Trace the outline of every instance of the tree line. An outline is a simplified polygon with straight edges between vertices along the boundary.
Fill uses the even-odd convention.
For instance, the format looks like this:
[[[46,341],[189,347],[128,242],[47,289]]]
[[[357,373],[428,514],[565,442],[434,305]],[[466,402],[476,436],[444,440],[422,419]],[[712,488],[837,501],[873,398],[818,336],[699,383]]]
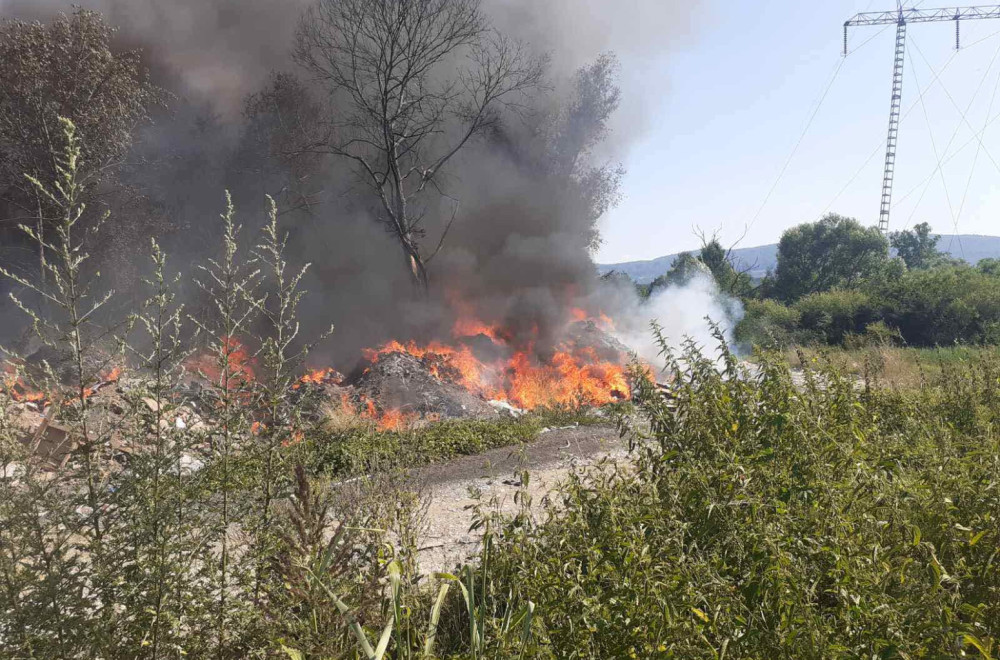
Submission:
[[[938,237],[927,222],[885,236],[875,227],[866,227],[854,219],[831,213],[816,222],[801,224],[784,232],[777,247],[777,267],[756,282],[715,238],[705,241],[699,254],[681,253],[667,272],[639,290],[646,297],[663,288],[686,283],[699,272],[713,278],[721,294],[740,299],[746,311],[734,330],[739,343],[779,347],[801,344],[862,345],[871,342],[918,346],[943,346],[957,344],[995,344],[1000,342],[1000,259],[984,259],[972,265],[938,250]]]

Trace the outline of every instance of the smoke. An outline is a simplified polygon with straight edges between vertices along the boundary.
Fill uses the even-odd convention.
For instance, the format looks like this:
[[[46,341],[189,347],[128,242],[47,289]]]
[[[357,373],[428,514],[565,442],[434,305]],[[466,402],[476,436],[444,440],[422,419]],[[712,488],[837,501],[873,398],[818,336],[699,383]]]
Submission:
[[[721,293],[710,274],[698,273],[685,283],[655,290],[649,300],[622,311],[618,336],[621,341],[635,350],[638,355],[649,363],[655,365],[662,364],[661,349],[651,333],[650,324],[655,321],[660,327],[670,349],[678,353],[686,341],[693,341],[707,356],[714,354],[719,347],[709,322],[719,325],[728,346],[734,347],[733,328],[743,317],[743,309],[739,301]]]
[[[610,158],[622,158],[631,145],[641,140],[654,116],[652,105],[663,95],[669,92],[669,80],[658,76],[651,81],[650,72],[693,34],[695,19],[703,3],[696,1],[674,0],[487,0],[486,6],[499,28],[513,34],[549,55],[555,82],[561,84],[583,64],[592,61],[602,52],[616,52],[623,63],[622,79],[623,103],[612,124],[614,138],[603,145],[602,154]]]
[[[75,5],[102,13],[111,25],[120,27],[121,46],[142,48],[160,84],[166,83],[172,91],[186,97],[210,102],[216,111],[230,117],[238,115],[244,96],[258,89],[272,69],[287,69],[289,50],[300,13],[310,3],[306,0],[76,0],[72,4],[63,0],[0,0],[0,16],[45,21],[60,12],[69,13]]]
[[[618,291],[598,280],[589,249],[593,220],[578,192],[539,174],[536,157],[546,125],[568,103],[573,73],[607,51],[617,51],[622,63],[622,104],[592,165],[613,165],[644,132],[651,89],[664,94],[666,80],[648,84],[648,65],[668,55],[671,45],[686,37],[697,2],[654,0],[484,0],[484,6],[497,28],[549,56],[551,88],[536,99],[527,114],[506,116],[496,133],[465,148],[441,182],[448,195],[427,208],[427,242],[431,251],[450,217],[456,218],[442,250],[431,265],[432,293],[416,298],[397,243],[375,220],[371,201],[346,162],[333,159],[312,162],[301,172],[286,163],[263,163],[254,153],[253,133],[242,113],[247,96],[268,87],[273,70],[307,77],[290,59],[296,25],[309,0],[76,0],[84,8],[100,11],[119,31],[120,47],[143,49],[155,83],[176,94],[169,111],[141,134],[135,151],[143,167],[129,173],[128,183],[144,191],[147,203],[139,210],[157,221],[128,225],[142,234],[155,223],[174,263],[186,267],[214,255],[224,189],[231,189],[248,247],[263,216],[263,192],[286,196],[291,183],[303,185],[308,203],[281,216],[289,232],[289,262],[311,262],[304,320],[314,330],[335,324],[334,338],[317,356],[347,371],[360,349],[390,339],[427,339],[444,337],[458,316],[469,313],[518,334],[538,336],[543,347],[564,324],[569,306],[583,299],[590,309],[628,318],[629,340],[649,355],[648,317],[657,317],[672,337],[705,337],[704,316],[727,318],[718,297],[704,282],[658,294],[646,309],[639,306],[633,292]],[[73,7],[61,0],[0,0],[0,16],[44,21]],[[140,234],[132,247],[122,247],[121,268],[106,269],[133,283],[139,279],[125,266],[149,240]],[[303,89],[320,103],[326,95],[306,82]],[[337,112],[319,105],[312,112]]]

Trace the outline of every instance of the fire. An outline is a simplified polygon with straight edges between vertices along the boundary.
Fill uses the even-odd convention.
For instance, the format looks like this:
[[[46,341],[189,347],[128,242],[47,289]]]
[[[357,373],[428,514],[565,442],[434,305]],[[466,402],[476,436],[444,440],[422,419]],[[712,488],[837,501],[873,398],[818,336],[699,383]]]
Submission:
[[[47,401],[47,397],[45,393],[33,390],[29,388],[22,378],[18,369],[13,364],[4,364],[3,388],[13,400],[22,403],[32,403],[39,404]]]
[[[631,390],[624,369],[625,356],[621,355],[617,361],[599,358],[593,347],[580,345],[572,340],[563,341],[547,359],[539,357],[532,342],[523,347],[511,346],[500,329],[469,318],[462,318],[453,325],[453,334],[457,340],[468,336],[485,335],[508,357],[486,361],[479,359],[471,347],[460,342],[454,344],[389,341],[377,349],[365,349],[364,356],[374,364],[383,356],[395,353],[405,353],[420,359],[433,375],[441,380],[459,385],[485,399],[504,400],[522,409],[564,405],[586,405],[597,406],[630,398]],[[569,315],[576,321],[592,321],[601,328],[614,329],[611,319],[601,313],[595,320],[584,309],[572,308]],[[395,423],[398,413],[390,410],[377,417],[373,404],[370,409],[364,414],[372,418],[387,419],[390,426]]]
[[[225,385],[230,391],[255,380],[255,360],[242,343],[236,337],[223,337],[219,350],[224,354],[227,363],[228,381],[223,384],[224,374],[220,367],[218,354],[214,351],[207,351],[188,359],[185,363],[185,367],[188,371],[204,374],[207,378],[220,386]]]
[[[377,426],[379,430],[401,430],[413,421],[416,415],[403,412],[399,410],[386,410],[377,420]]]
[[[32,389],[24,382],[17,367],[11,364],[4,364],[3,388],[13,400],[22,403],[32,403],[44,408],[50,401],[49,395],[44,392]],[[120,380],[122,373],[121,367],[115,367],[100,374],[96,383],[92,385],[84,387],[82,392],[84,399],[89,398],[101,389]],[[71,399],[78,395],[72,394]]]
[[[499,341],[499,328],[482,323],[471,317],[460,317],[455,323],[452,328],[452,335],[457,338],[462,337],[474,337],[479,335],[483,335],[495,341]]]
[[[300,389],[302,385],[308,384],[311,385],[338,384],[343,380],[343,376],[333,368],[324,368],[311,371],[300,378],[298,382],[291,387],[296,390]]]
[[[407,353],[423,361],[434,376],[442,380],[456,383],[471,391],[485,395],[488,391],[486,385],[491,367],[476,358],[471,348],[461,345],[456,347],[437,342],[432,342],[422,347],[412,340],[405,345],[393,339],[378,349],[364,349],[363,354],[366,359],[373,363],[377,362],[380,356],[395,353]]]
[[[506,390],[508,401],[520,408],[531,409],[546,406],[569,405],[588,405],[597,406],[625,399],[630,396],[630,390],[623,367],[619,364],[598,360],[592,349],[586,348],[581,349],[563,344],[552,357],[550,361],[543,364],[532,358],[529,351],[519,351],[508,361],[509,385]]]

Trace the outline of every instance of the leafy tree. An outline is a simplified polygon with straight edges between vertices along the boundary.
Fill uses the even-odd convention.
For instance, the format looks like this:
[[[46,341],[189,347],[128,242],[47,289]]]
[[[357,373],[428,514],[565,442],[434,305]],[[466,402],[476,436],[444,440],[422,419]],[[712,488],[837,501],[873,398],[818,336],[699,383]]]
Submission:
[[[932,235],[930,225],[926,222],[915,225],[912,230],[897,231],[890,234],[890,246],[897,250],[897,254],[906,264],[909,269],[920,269],[932,267],[940,262],[942,256],[937,247],[940,236]]]
[[[613,53],[603,53],[593,63],[578,70],[574,77],[572,94],[569,101],[556,118],[549,143],[550,156],[554,173],[577,193],[585,202],[585,212],[588,218],[590,230],[589,242],[591,249],[596,249],[601,243],[597,225],[597,220],[620,201],[620,186],[624,171],[621,165],[592,164],[593,149],[606,138],[609,132],[608,122],[620,104],[621,92],[617,82],[621,65]]]
[[[688,283],[698,274],[711,275],[709,269],[695,256],[687,252],[682,252],[676,257],[667,273],[654,279],[649,288],[650,295],[659,289],[674,286],[682,286]]]
[[[857,220],[831,213],[818,222],[802,224],[783,233],[778,248],[778,259],[773,286],[774,295],[783,300],[792,301],[810,293],[830,290],[835,287],[849,288],[880,274],[888,264],[888,243],[877,227],[864,227]]]
[[[82,143],[81,161],[87,168],[79,173],[81,201],[86,201],[90,192],[113,174],[131,145],[136,126],[147,119],[147,109],[160,98],[160,92],[150,83],[138,51],[113,52],[111,46],[115,31],[95,12],[78,9],[70,15],[62,15],[47,25],[11,20],[0,23],[0,202],[0,218],[11,225],[32,224],[42,244],[46,239],[46,229],[58,223],[59,211],[26,180],[26,174],[44,182],[56,180],[58,164],[51,154],[57,152],[62,131],[59,117],[71,120]],[[46,273],[44,248],[40,248],[41,273]]]
[[[979,272],[993,276],[1000,276],[1000,259],[994,258],[986,258],[979,261],[976,267]]]
[[[704,244],[699,255],[699,259],[711,272],[720,291],[730,295],[740,297],[748,295],[752,288],[751,278],[747,273],[738,271],[734,266],[728,251],[723,248],[718,239],[714,237]]]
[[[348,159],[379,201],[384,226],[397,239],[415,283],[425,290],[428,283],[427,265],[441,247],[451,222],[447,222],[431,251],[424,245],[429,198],[443,196],[441,177],[445,167],[475,137],[496,124],[501,111],[538,86],[543,74],[543,61],[530,57],[519,44],[493,30],[478,0],[321,0],[304,15],[297,36],[294,58],[324,84],[342,107],[317,149]]]

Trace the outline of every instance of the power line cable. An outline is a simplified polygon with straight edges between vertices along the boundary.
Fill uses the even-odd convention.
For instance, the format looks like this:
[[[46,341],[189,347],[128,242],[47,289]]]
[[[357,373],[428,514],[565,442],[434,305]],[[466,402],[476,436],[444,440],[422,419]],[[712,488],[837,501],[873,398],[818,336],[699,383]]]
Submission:
[[[938,172],[936,167],[930,176],[917,186],[901,197],[897,203],[893,204],[893,208],[902,203],[918,188],[923,185],[921,194],[910,213],[904,226],[904,230],[908,228],[926,193],[934,176]],[[1000,53],[1000,45],[998,45],[988,67],[979,82],[964,112],[958,108],[960,114],[967,115],[982,88]],[[942,159],[938,166],[939,167],[951,160],[951,156],[946,157],[949,153],[952,145],[961,129],[961,125],[957,125],[942,153]],[[940,74],[935,78],[940,81]],[[970,125],[970,130],[973,130],[975,140],[975,132]],[[987,112],[987,120],[989,117],[989,112]],[[968,145],[968,141],[962,148]],[[929,68],[934,69],[928,64]]]
[[[829,82],[820,97],[804,128],[787,159],[784,163],[763,201],[746,227],[745,232],[753,226],[767,204],[784,175],[787,169],[798,150],[837,78],[847,58],[842,56]],[[888,25],[850,52],[853,54],[859,51],[889,27]],[[875,0],[870,0],[868,6],[872,5]]]
[[[884,150],[885,140],[883,137],[863,163],[831,200],[816,218],[822,218],[850,186],[854,183],[880,151]],[[967,51],[980,44],[1000,35],[1000,29],[964,46],[963,50]],[[925,183],[922,182],[908,192],[893,203],[893,208],[901,204]],[[937,77],[944,73],[955,59],[958,51],[954,51],[948,60],[936,75]],[[916,107],[917,103],[913,102],[901,116],[902,123]],[[944,160],[945,164],[972,143],[971,139],[961,146],[956,153]],[[930,181],[937,172],[935,171],[923,181]],[[999,115],[990,120],[990,125],[1000,117]]]
[[[766,206],[802,143],[821,107],[844,65],[846,58],[841,57],[827,85],[816,104],[791,152],[784,163],[762,202],[746,227],[747,233],[754,224]]]
[[[959,155],[982,135],[986,130],[1000,119],[1000,113],[997,114],[990,118],[983,130],[975,136],[971,137],[952,153],[942,160],[942,167]],[[907,198],[917,190],[924,186],[938,174],[936,168],[933,172],[910,190],[903,198]]]
[[[968,108],[964,111],[960,108],[951,94],[941,81],[939,76],[935,80],[952,104],[959,113],[963,122],[975,136],[975,130],[967,118]],[[980,139],[980,147],[987,155],[993,163],[1000,174],[1000,166]],[[929,69],[933,70],[930,64],[917,44],[915,43],[915,47]],[[989,70],[982,78],[980,85],[984,82]]]
[[[825,207],[818,217],[820,218],[825,215],[841,196],[860,175],[867,166],[876,155],[885,148],[886,140],[887,139],[883,138],[862,165],[834,197]],[[926,91],[920,93],[918,101],[913,102],[902,114],[900,120],[900,124],[902,124],[922,99]],[[955,57],[954,52],[937,75],[943,74]]]
[[[924,95],[920,94],[920,101],[928,131],[928,132],[941,181],[950,213],[952,217],[956,233],[957,235],[958,222],[948,189],[941,165],[941,159],[934,138],[926,106],[926,104],[923,99]],[[907,54],[909,58],[913,74],[914,83],[917,87],[919,92],[920,88],[919,79],[916,72],[916,67],[910,50]],[[964,248],[959,240],[960,250],[964,259]]]
[[[959,208],[959,218],[962,215],[973,176],[980,151],[984,149],[982,141],[980,138],[972,165]],[[993,90],[984,121],[984,125],[983,132],[985,132],[985,123],[989,118],[991,112],[995,101],[998,89],[1000,89],[1000,75],[998,75]]]

